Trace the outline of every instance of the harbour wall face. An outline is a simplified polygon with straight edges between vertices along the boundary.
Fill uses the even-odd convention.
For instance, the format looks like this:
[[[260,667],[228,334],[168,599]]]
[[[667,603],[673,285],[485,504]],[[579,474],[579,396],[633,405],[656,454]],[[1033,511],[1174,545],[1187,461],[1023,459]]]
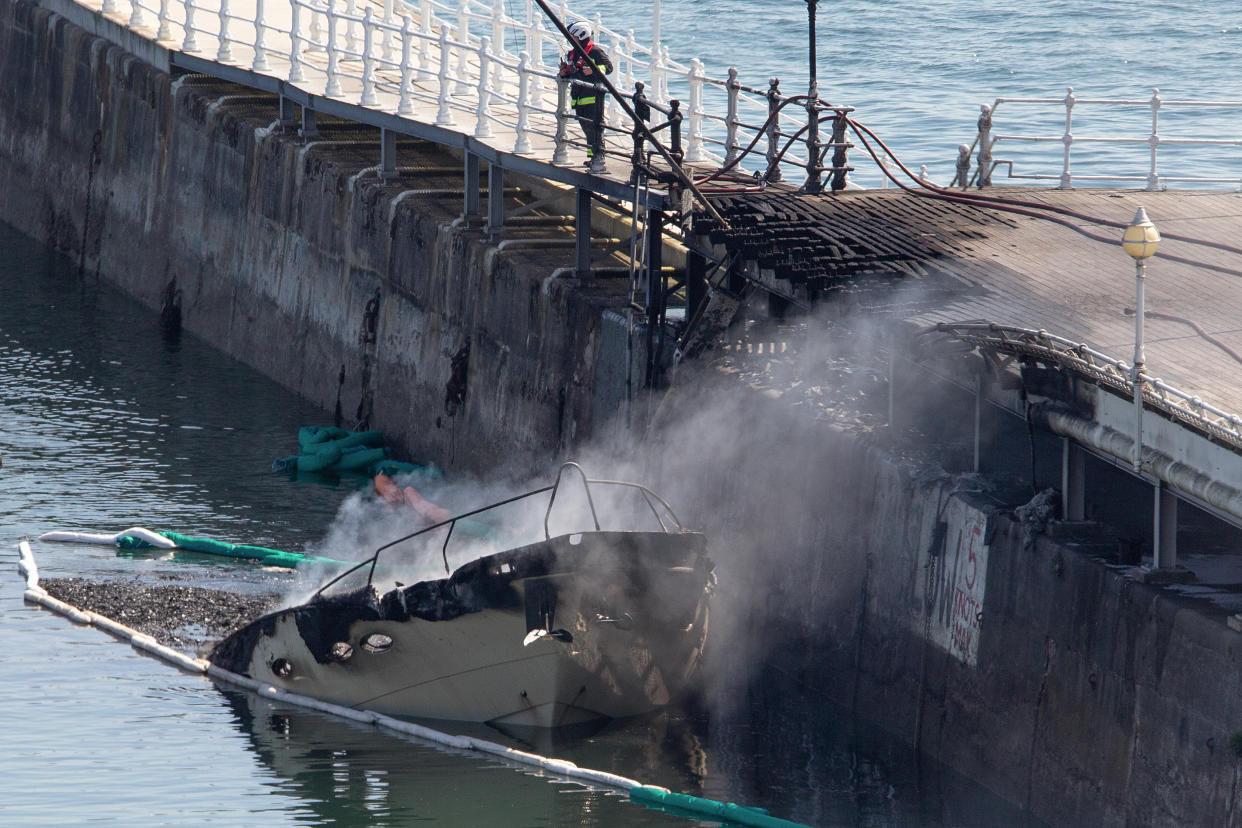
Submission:
[[[901,460],[863,431],[833,425],[723,377],[694,377],[687,367],[657,416],[644,471],[691,525],[709,526],[722,581],[714,612],[711,698],[720,703],[753,681],[841,703],[1056,825],[1222,825],[1235,823],[1240,764],[1229,741],[1242,727],[1237,633],[1189,600],[1135,581],[1074,545],[1048,536],[1047,521],[1018,517],[1012,508],[928,464]],[[502,460],[543,466],[598,434],[620,377],[596,356],[616,349],[606,322],[620,302],[616,291],[548,277],[561,261],[540,253],[503,254],[437,203],[401,195],[415,183],[382,184],[340,145],[301,146],[245,114],[245,109],[170,76],[32,4],[0,0],[0,217],[76,260],[84,276],[108,279],[154,309],[179,302],[185,328],[351,421],[364,417],[398,444],[461,470],[483,470]]]
[[[1027,502],[990,486],[977,475],[950,474],[935,463],[895,455],[891,444],[849,424],[816,422],[808,408],[733,387],[727,401],[711,378],[695,388],[683,408],[665,404],[663,430],[683,457],[711,456],[715,474],[668,462],[660,483],[694,524],[709,518],[722,593],[713,606],[713,653],[712,675],[738,679],[709,688],[717,704],[755,692],[797,692],[809,702],[828,698],[1013,801],[1050,826],[1237,825],[1242,769],[1234,740],[1242,740],[1242,636],[1227,625],[1227,611],[1134,578],[1106,554],[1112,547],[1078,525],[1055,521],[1055,492],[1045,492]]]
[[[201,89],[193,77],[178,80],[35,4],[3,0],[0,57],[4,82],[0,99],[0,217],[79,263],[83,275],[102,276],[153,309],[179,303],[183,327],[341,416],[343,425],[382,428],[393,444],[458,468],[482,471],[501,455],[523,468],[563,454],[592,419],[595,357],[602,309],[625,304],[621,292],[601,283],[589,291],[550,274],[572,260],[572,249],[549,255],[502,253],[475,228],[453,225],[462,198],[411,198],[408,191],[445,184],[424,184],[416,170],[388,183],[364,168],[379,163],[378,134],[328,134],[307,146],[270,128],[273,97],[260,118],[253,105]],[[428,146],[429,160],[453,164],[454,158]]]

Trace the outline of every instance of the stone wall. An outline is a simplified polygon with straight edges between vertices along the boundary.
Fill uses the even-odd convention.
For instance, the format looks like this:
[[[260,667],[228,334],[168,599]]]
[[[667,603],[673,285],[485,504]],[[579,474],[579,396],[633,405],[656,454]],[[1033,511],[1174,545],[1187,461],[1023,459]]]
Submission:
[[[572,247],[536,253],[499,251],[478,229],[456,225],[461,199],[410,198],[407,191],[428,186],[414,170],[389,183],[365,169],[379,163],[378,132],[371,141],[302,143],[271,128],[276,102],[259,108],[189,78],[176,79],[33,3],[4,1],[0,6],[0,157],[0,218],[77,260],[84,275],[101,276],[154,309],[178,295],[185,328],[343,417],[342,425],[376,427],[414,456],[481,473],[502,456],[524,470],[545,470],[590,431],[598,330],[604,309],[625,306],[620,280],[601,280],[588,291],[571,279],[548,277],[572,261]],[[428,160],[454,164],[454,158],[429,147]]]
[[[1099,536],[1082,536],[1024,503],[1031,490],[1012,492],[974,475],[952,475],[855,423],[819,421],[772,394],[723,393],[729,382],[701,376],[677,389],[661,418],[666,436],[659,484],[683,506],[692,525],[710,525],[722,590],[713,610],[713,675],[727,677],[711,690],[720,704],[765,684],[835,703],[893,733],[1054,825],[1236,825],[1242,764],[1230,741],[1242,731],[1242,636],[1228,627],[1226,611],[1170,589],[1142,583],[1108,558]],[[974,663],[946,645],[936,626],[955,617],[975,620]],[[976,578],[987,581],[977,607],[955,592]],[[982,571],[969,572],[968,552],[977,552]],[[974,551],[967,549],[969,530],[981,527]],[[711,458],[687,472],[693,457]],[[949,523],[939,543],[935,524]]]

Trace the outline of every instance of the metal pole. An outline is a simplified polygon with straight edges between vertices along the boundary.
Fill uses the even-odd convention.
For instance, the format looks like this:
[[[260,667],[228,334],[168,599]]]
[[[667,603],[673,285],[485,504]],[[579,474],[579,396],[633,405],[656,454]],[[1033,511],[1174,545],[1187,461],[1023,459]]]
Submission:
[[[809,34],[809,71],[811,96],[816,97],[817,89],[816,44],[816,11],[818,0],[806,0],[808,8]]]
[[[583,188],[577,188],[575,224],[575,275],[577,279],[588,280],[591,276],[591,247],[592,194],[590,190]]]
[[[809,74],[810,78],[807,105],[808,122],[807,143],[807,176],[803,189],[807,193],[818,193],[822,191],[820,157],[822,147],[819,137],[818,121],[819,117],[818,106],[819,101],[816,66],[816,11],[818,0],[806,0],[808,11],[809,41]]]
[[[1142,416],[1143,412],[1142,375],[1145,368],[1144,337],[1145,300],[1144,295],[1145,271],[1145,259],[1136,259],[1135,340],[1132,373],[1135,413],[1135,429],[1132,461],[1135,472],[1142,472]]]

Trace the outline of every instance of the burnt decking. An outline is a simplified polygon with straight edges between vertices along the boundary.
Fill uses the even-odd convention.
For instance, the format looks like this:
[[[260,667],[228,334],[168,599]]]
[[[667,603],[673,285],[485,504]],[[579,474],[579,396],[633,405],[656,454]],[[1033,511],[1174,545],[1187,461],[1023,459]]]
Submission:
[[[1119,244],[1122,230],[1141,205],[1165,237],[1148,265],[1146,283],[1146,365],[1151,374],[1230,412],[1242,412],[1242,365],[1225,348],[1242,354],[1242,193],[1218,191],[1061,190],[1026,188],[992,188],[968,193],[1014,202],[1015,212],[984,201],[950,200],[893,189],[806,196],[779,190],[714,198],[730,228],[700,218],[695,224],[698,240],[757,264],[786,284],[830,302],[832,292],[856,290],[873,283],[884,288],[867,292],[869,307],[895,313],[918,327],[943,322],[982,321],[1047,331],[1128,361],[1133,352],[1135,287],[1135,265]],[[1049,212],[1044,205],[1075,214]]]

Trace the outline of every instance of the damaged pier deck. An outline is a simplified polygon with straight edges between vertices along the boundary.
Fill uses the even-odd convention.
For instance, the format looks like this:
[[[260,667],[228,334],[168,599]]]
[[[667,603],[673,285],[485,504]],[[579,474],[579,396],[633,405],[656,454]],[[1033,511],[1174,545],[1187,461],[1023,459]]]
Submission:
[[[1236,192],[1087,190],[991,188],[983,192],[988,199],[1044,205],[1082,215],[1071,216],[1023,208],[1025,215],[995,208],[983,200],[967,203],[976,193],[951,192],[962,201],[950,201],[894,189],[844,192],[816,197],[770,191],[714,200],[723,215],[735,228],[733,240],[703,219],[696,223],[700,251],[721,256],[727,246],[738,251],[755,279],[777,292],[793,295],[810,290],[838,290],[831,301],[859,302],[919,326],[976,321],[1046,331],[1129,361],[1133,349],[1134,263],[1120,247],[1122,229],[1142,205],[1165,237],[1149,264],[1145,300],[1150,315],[1145,329],[1148,371],[1226,410],[1242,413],[1242,364],[1221,345],[1242,353],[1242,326],[1235,310],[1242,306],[1242,194]]]
[[[890,364],[890,408],[932,405],[946,379],[973,396],[974,420],[974,470],[978,471],[984,401],[995,405],[1060,438],[1061,511],[1071,521],[1087,518],[1088,503],[1109,493],[1086,491],[1084,457],[1093,455],[1151,485],[1153,495],[1129,506],[1132,515],[1151,509],[1152,579],[1190,577],[1177,563],[1178,502],[1188,503],[1242,528],[1242,327],[1236,311],[1242,304],[1242,194],[1234,192],[1011,189],[982,191],[851,191],[813,197],[773,191],[717,201],[728,227],[700,217],[695,224],[695,252],[706,259],[728,262],[746,277],[732,285],[756,284],[777,296],[820,304],[849,326],[888,319],[890,359],[915,366],[906,379]],[[1136,265],[1120,246],[1122,232],[1142,206],[1164,237],[1143,276],[1146,311],[1138,380],[1144,404],[1135,407]],[[957,416],[941,409],[939,420],[955,420]]]

